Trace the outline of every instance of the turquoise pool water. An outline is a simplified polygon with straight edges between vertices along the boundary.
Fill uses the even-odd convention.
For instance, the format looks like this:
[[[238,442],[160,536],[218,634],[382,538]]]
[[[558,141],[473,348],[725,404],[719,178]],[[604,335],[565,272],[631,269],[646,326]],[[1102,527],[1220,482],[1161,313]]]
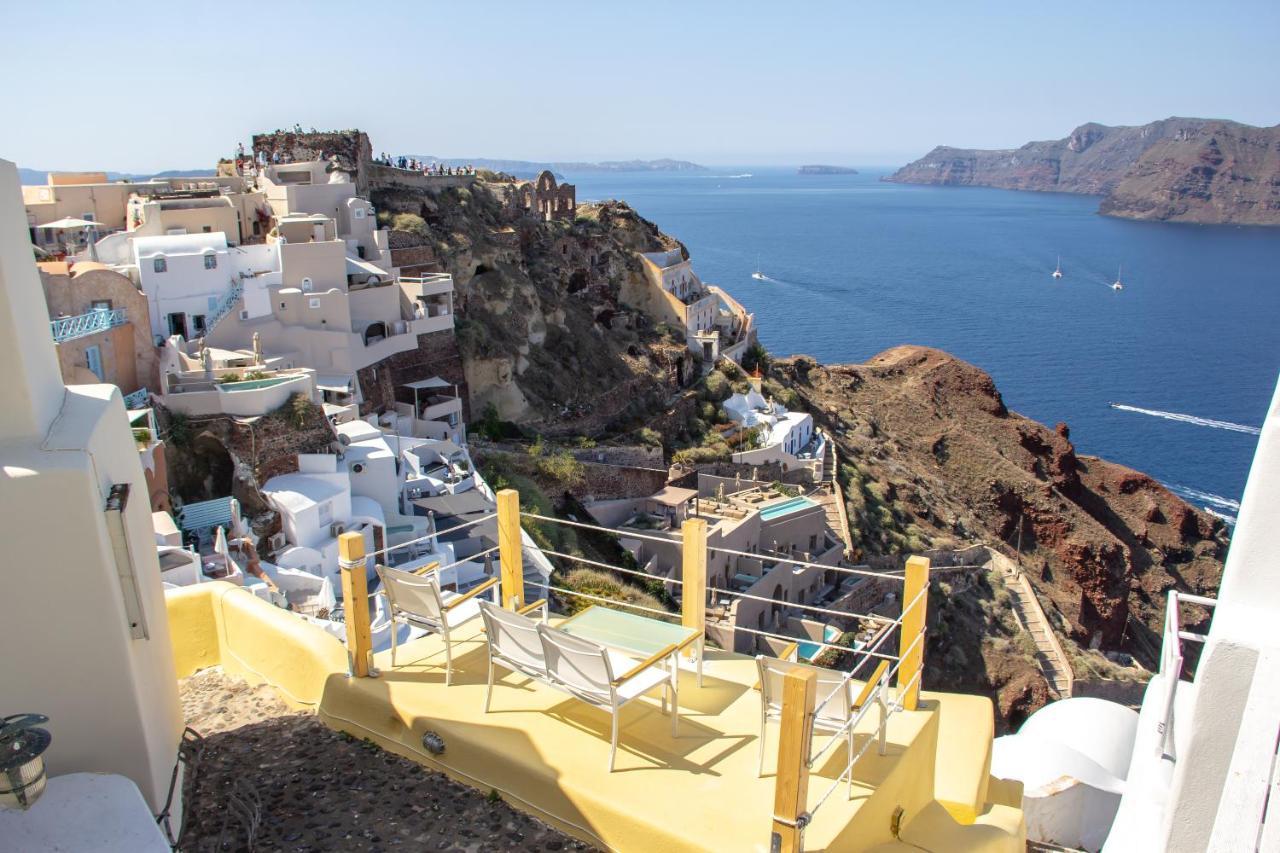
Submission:
[[[258,389],[273,386],[288,381],[295,377],[289,376],[284,376],[280,377],[273,377],[262,379],[241,381],[229,383],[222,383],[219,387],[223,390],[231,392]]]
[[[805,497],[796,497],[783,502],[769,506],[761,511],[761,518],[766,521],[790,514],[808,507],[817,506],[815,502]]]
[[[811,642],[799,642],[797,645],[797,654],[799,659],[803,661],[812,661],[822,650],[819,644]],[[832,643],[840,638],[842,632],[833,626],[827,625],[824,630],[824,642],[828,643]]]

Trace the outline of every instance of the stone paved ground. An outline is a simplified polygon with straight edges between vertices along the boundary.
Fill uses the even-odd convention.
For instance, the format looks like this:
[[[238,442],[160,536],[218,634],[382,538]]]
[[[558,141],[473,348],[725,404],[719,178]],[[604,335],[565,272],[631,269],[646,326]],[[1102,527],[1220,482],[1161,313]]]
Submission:
[[[593,849],[478,791],[452,781],[409,760],[327,728],[311,714],[291,711],[266,685],[254,687],[211,668],[182,681],[180,687],[186,723],[207,738],[192,798],[185,851],[245,850],[245,834],[237,821],[227,819],[234,811],[231,785],[238,779],[254,786],[260,800],[262,819],[254,849],[261,851],[363,851],[416,850],[447,851],[580,851]]]

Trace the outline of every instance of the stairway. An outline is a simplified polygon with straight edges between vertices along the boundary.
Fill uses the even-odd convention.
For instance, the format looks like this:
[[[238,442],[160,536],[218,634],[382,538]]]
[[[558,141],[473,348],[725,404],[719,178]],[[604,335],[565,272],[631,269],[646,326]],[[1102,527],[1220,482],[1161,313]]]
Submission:
[[[852,533],[846,513],[843,492],[837,479],[837,471],[839,463],[838,456],[833,439],[829,434],[825,444],[820,491],[814,496],[823,507],[830,529],[836,531],[845,548],[845,558],[851,558],[853,553]]]
[[[1072,676],[1070,666],[1057,641],[1029,582],[1018,569],[1017,565],[1007,558],[993,559],[999,567],[1007,588],[1011,595],[1015,614],[1019,622],[1032,638],[1037,648],[1036,660],[1044,676],[1059,698],[1070,698],[1072,690]]]

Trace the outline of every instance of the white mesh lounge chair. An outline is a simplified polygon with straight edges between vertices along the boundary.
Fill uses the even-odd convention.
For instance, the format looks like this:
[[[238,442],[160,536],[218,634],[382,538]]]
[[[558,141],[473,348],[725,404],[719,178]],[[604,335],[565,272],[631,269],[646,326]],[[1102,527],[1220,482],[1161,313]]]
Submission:
[[[492,590],[494,601],[498,600],[499,578],[491,578],[461,595],[440,590],[438,577],[434,571],[419,575],[379,565],[376,569],[381,579],[382,591],[387,599],[392,627],[391,636],[392,667],[396,666],[396,632],[394,626],[399,623],[418,627],[442,635],[446,656],[446,687],[451,684],[452,665],[451,632],[481,614],[476,597],[487,590]]]
[[[806,669],[816,673],[817,681],[815,701],[818,705],[831,698],[814,716],[813,731],[836,732],[868,701],[888,662],[883,662],[863,688],[850,681],[850,674],[821,667],[759,655],[756,659],[759,672],[761,699],[761,723],[758,774],[763,775],[764,770],[766,722],[781,720],[783,685],[784,678],[789,672]],[[853,726],[848,729],[848,756],[853,756]],[[854,687],[860,688],[858,694],[854,693]]]
[[[536,679],[547,679],[542,643],[537,628],[538,623],[524,614],[541,609],[543,623],[547,617],[547,601],[543,599],[526,606],[514,612],[506,610],[497,604],[482,600],[478,602],[484,623],[489,655],[487,687],[484,706],[485,713],[489,711],[495,671],[497,665]]]
[[[541,640],[548,680],[584,702],[609,711],[611,715],[611,748],[609,758],[609,771],[613,771],[617,748],[620,709],[638,697],[659,687],[663,689],[663,712],[666,713],[667,693],[671,693],[672,710],[671,715],[672,736],[677,737],[678,711],[674,674],[676,665],[673,660],[671,672],[661,668],[661,662],[675,654],[677,648],[674,644],[639,662],[540,623],[537,627]],[[623,673],[615,676],[615,668]]]

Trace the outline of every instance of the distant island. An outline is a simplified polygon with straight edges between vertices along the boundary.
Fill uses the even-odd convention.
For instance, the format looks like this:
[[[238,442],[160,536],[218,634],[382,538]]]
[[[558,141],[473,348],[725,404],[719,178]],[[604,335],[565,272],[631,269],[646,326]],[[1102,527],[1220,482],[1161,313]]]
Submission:
[[[851,175],[858,174],[856,169],[846,167],[829,165],[804,165],[798,168],[797,174],[804,175]]]
[[[941,146],[883,180],[903,183],[980,186],[1024,190],[1068,192],[1103,196],[1099,209],[1102,214],[1133,219],[1218,224],[1280,225],[1280,126],[1260,128],[1231,121],[1175,117],[1136,127],[1110,127],[1095,123],[1084,124],[1061,140],[1030,142],[1017,149],[994,150],[964,149]]]
[[[105,172],[108,181],[145,181],[155,179],[163,179],[173,177],[208,177],[216,175],[215,169],[202,168],[184,170],[174,169],[151,173],[125,173],[114,171]],[[27,186],[44,185],[50,172],[71,171],[54,169],[50,170],[45,170],[26,168],[18,168],[20,183]]]
[[[671,159],[612,161],[593,162],[557,161],[549,162],[480,158],[443,158],[430,155],[407,155],[419,160],[430,163],[442,163],[448,166],[472,166],[522,177],[534,177],[545,169],[562,176],[567,173],[602,172],[702,172],[709,171],[706,166],[687,161]]]

